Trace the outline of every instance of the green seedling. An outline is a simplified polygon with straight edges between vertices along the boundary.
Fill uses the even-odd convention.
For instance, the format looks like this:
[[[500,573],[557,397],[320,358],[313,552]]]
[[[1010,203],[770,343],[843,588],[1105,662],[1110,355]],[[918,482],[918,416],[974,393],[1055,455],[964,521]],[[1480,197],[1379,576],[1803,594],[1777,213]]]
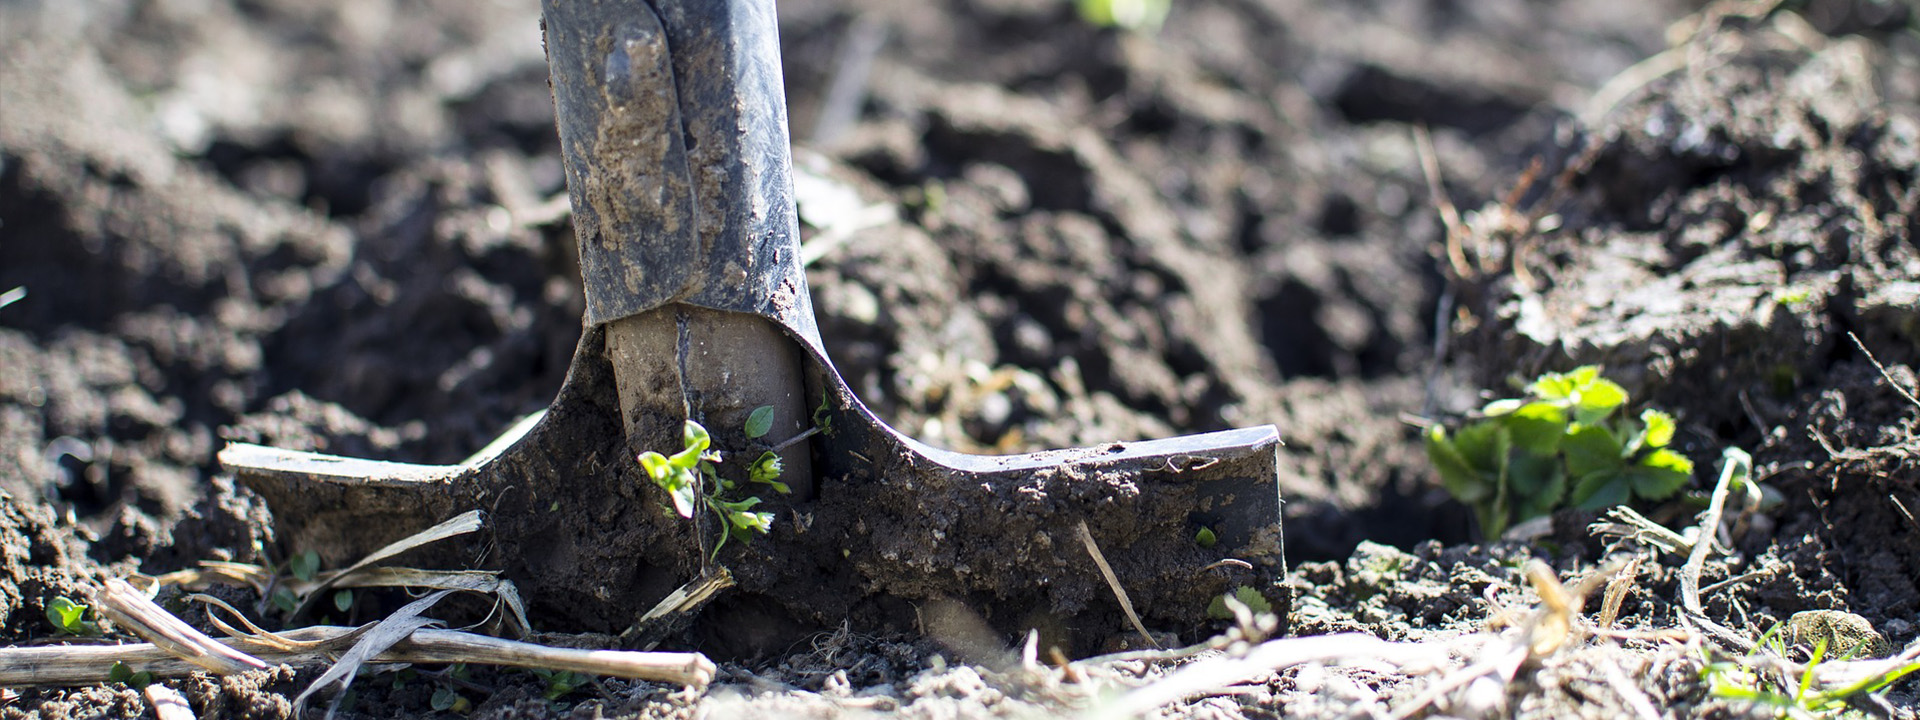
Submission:
[[[1259,590],[1253,587],[1243,585],[1235,588],[1231,596],[1255,614],[1272,613],[1272,608],[1270,603]],[[1233,613],[1226,603],[1226,594],[1214,598],[1207,609],[1209,617],[1225,620],[1233,618]]]
[[[1811,658],[1796,678],[1761,670],[1767,663],[1754,654],[1732,659],[1711,660],[1702,667],[1701,674],[1715,697],[1748,702],[1755,707],[1771,709],[1776,716],[1828,718],[1847,715],[1864,696],[1879,694],[1903,678],[1920,670],[1920,662],[1909,663],[1843,684],[1822,684],[1817,671],[1822,662],[1827,661],[1828,638],[1822,637],[1814,641]],[[1762,635],[1756,646],[1756,653],[1763,652],[1778,658],[1787,657],[1788,644],[1782,633],[1784,624],[1777,624]],[[1839,659],[1848,660],[1857,652],[1857,648],[1845,652]]]
[[[728,500],[725,494],[739,486],[737,482],[720,476],[716,467],[722,460],[719,454],[711,451],[712,436],[701,424],[688,419],[683,426],[683,449],[670,457],[651,451],[640,454],[638,461],[654,484],[667,492],[677,515],[691,519],[701,506],[714,513],[721,525],[721,534],[712,551],[714,558],[731,538],[749,542],[753,535],[770,533],[773,514],[751,510],[763,500],[755,495],[736,500]],[[778,456],[769,450],[764,452],[748,467],[747,480],[753,484],[765,484],[782,494],[790,493],[790,487],[777,479],[783,470]],[[772,407],[761,407],[751,413],[744,430],[751,439],[763,436],[771,429]]]
[[[288,571],[297,579],[303,582],[311,582],[317,574],[321,562],[319,554],[313,550],[308,550],[303,553],[292,558],[288,562]]]
[[[1150,32],[1158,29],[1170,10],[1171,0],[1077,0],[1076,8],[1083,21],[1099,27],[1116,27],[1131,31]]]
[[[1475,509],[1485,536],[1498,537],[1511,524],[1542,516],[1568,503],[1584,509],[1602,509],[1636,500],[1661,500],[1674,494],[1692,478],[1692,461],[1668,448],[1677,429],[1673,417],[1649,408],[1636,417],[1614,417],[1628,402],[1627,392],[1618,384],[1600,377],[1596,366],[1584,366],[1569,372],[1545,374],[1528,386],[1526,398],[1496,400],[1482,409],[1483,418],[1450,433],[1437,423],[1427,430],[1426,449],[1448,492]]]
[[[1218,542],[1217,534],[1210,528],[1202,526],[1195,535],[1195,542],[1203,548],[1213,548]]]
[[[108,678],[110,682],[120,683],[136,690],[142,690],[154,681],[153,673],[144,670],[136,672],[123,662],[117,660],[109,670]]]
[[[450,687],[442,685],[436,689],[430,698],[430,707],[436,711],[450,711],[463,714],[471,709],[471,702]]]
[[[84,619],[89,609],[87,605],[78,604],[63,596],[57,596],[46,604],[46,616],[49,622],[58,632],[75,636],[95,636],[100,634],[99,624]]]
[[[542,679],[545,684],[542,697],[550,701],[556,701],[583,686],[591,680],[590,676],[572,671],[554,670],[543,668],[532,668],[531,672]]]
[[[284,585],[275,586],[269,597],[269,602],[283,613],[290,616],[298,609],[299,599],[292,590]]]

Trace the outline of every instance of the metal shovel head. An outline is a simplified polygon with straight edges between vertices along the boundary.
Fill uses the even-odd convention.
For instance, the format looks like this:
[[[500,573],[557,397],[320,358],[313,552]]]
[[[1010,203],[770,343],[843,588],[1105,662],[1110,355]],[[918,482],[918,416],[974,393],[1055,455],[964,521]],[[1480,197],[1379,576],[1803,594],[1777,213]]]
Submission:
[[[599,631],[620,631],[676,588],[722,564],[739,585],[708,608],[695,631],[709,652],[750,656],[784,648],[805,634],[848,624],[861,631],[931,631],[922,609],[960,607],[1007,638],[1034,628],[1069,653],[1090,654],[1129,630],[1122,595],[1147,627],[1186,633],[1209,627],[1208,605],[1243,586],[1254,589],[1285,617],[1277,432],[1273,426],[1011,456],[973,456],[932,448],[896,432],[861,405],[828,359],[814,323],[799,262],[774,19],[765,1],[571,3],[547,1],[549,59],[589,302],[588,323],[560,393],[542,417],[460,466],[430,466],[368,461],[236,444],[221,451],[221,463],[268,501],[284,548],[342,562],[452,515],[476,508],[489,512],[484,541],[422,561],[497,568],[518,583],[538,623]],[[811,467],[811,493],[755,493],[774,518],[770,532],[709,554],[717,524],[703,512],[684,520],[636,463],[608,350],[608,322],[657,317],[667,327],[773,328],[760,335],[794,348],[815,433],[804,442]],[[722,462],[758,454],[758,447],[726,446]],[[688,402],[684,410],[699,421],[720,410]],[[710,361],[761,351],[721,346]],[[656,438],[663,454],[680,449]]]

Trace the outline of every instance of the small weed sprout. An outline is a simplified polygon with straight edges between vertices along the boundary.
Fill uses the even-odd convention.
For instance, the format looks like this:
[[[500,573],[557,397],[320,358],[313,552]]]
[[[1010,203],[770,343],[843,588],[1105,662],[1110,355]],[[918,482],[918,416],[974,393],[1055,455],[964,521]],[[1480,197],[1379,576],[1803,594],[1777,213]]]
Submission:
[[[1210,527],[1202,526],[1197,532],[1194,539],[1197,544],[1203,548],[1212,548],[1217,544],[1218,540],[1217,534]]]
[[[1820,637],[1814,641],[1810,659],[1798,677],[1761,670],[1768,665],[1755,655],[1709,661],[1701,668],[1701,675],[1715,697],[1749,702],[1754,706],[1772,709],[1776,715],[1787,717],[1838,717],[1857,709],[1856,702],[1862,695],[1879,693],[1910,674],[1920,671],[1920,662],[1908,663],[1840,686],[1825,686],[1819,682],[1817,670],[1827,659],[1828,638]],[[1767,652],[1777,658],[1786,658],[1789,647],[1782,631],[1785,624],[1777,624],[1761,636],[1756,646],[1757,651]],[[1841,655],[1840,660],[1850,659],[1860,648],[1854,648]]]
[[[1617,384],[1600,376],[1597,366],[1584,366],[1566,373],[1547,373],[1528,386],[1527,398],[1496,400],[1483,408],[1484,418],[1450,433],[1437,423],[1427,430],[1426,449],[1448,492],[1475,509],[1485,536],[1498,537],[1511,524],[1548,514],[1567,501],[1580,508],[1597,509],[1624,504],[1633,499],[1658,500],[1671,496],[1691,479],[1693,462],[1668,448],[1676,431],[1675,421],[1669,414],[1648,408],[1637,417],[1614,417],[1628,402],[1627,392]]]
[[[96,636],[101,633],[97,623],[84,619],[89,609],[87,605],[76,603],[64,596],[58,596],[46,603],[46,618],[58,633],[75,636]]]
[[[110,682],[120,683],[136,690],[144,689],[154,681],[154,675],[149,671],[133,671],[130,666],[121,661],[115,661],[109,670],[108,677]]]
[[[701,424],[689,419],[683,425],[683,449],[670,457],[650,450],[638,456],[638,461],[654,484],[668,493],[677,515],[691,519],[701,506],[714,513],[721,525],[722,532],[712,551],[714,558],[731,538],[747,543],[754,534],[768,534],[774,514],[751,510],[763,500],[751,495],[739,500],[728,500],[726,494],[738,488],[738,482],[720,476],[716,467],[722,456],[711,450],[712,436]],[[791,493],[790,487],[778,479],[783,470],[779,455],[766,449],[747,468],[747,484],[765,485],[782,494]],[[771,429],[773,414],[772,406],[762,406],[751,413],[743,429],[750,440],[764,437]]]
[[[1116,27],[1135,32],[1150,32],[1158,29],[1166,17],[1171,6],[1171,0],[1077,0],[1076,8],[1083,21],[1099,27]]]
[[[549,701],[556,701],[583,686],[592,678],[587,675],[571,671],[540,668],[533,668],[529,670],[544,682],[543,697]]]
[[[1268,614],[1272,612],[1272,605],[1259,590],[1253,587],[1244,585],[1236,587],[1231,596],[1254,614]],[[1217,619],[1233,619],[1233,612],[1226,603],[1227,594],[1214,597],[1207,609],[1208,616]]]

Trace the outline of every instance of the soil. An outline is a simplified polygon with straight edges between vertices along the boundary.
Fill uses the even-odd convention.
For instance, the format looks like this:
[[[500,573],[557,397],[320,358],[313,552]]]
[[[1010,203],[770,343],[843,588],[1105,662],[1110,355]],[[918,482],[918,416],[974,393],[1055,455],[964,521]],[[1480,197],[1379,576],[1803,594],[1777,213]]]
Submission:
[[[1920,35],[1907,5],[1873,0],[1805,0],[1762,15],[1680,1],[1198,0],[1177,3],[1155,33],[1095,28],[1061,0],[979,0],[917,5],[861,0],[780,4],[783,55],[813,301],[831,360],[860,399],[894,427],[936,446],[985,454],[1106,443],[1272,423],[1280,427],[1291,636],[1354,632],[1409,642],[1467,637],[1533,597],[1520,569],[1529,558],[1580,578],[1622,550],[1586,529],[1594,514],[1566,510],[1533,534],[1482,543],[1469,511],[1442,492],[1420,448],[1423,422],[1460,417],[1540,372],[1591,363],[1682,423],[1675,446],[1702,467],[1685,499],[1641,508],[1669,528],[1690,525],[1725,446],[1745,447],[1778,502],[1744,517],[1702,582],[1738,579],[1708,597],[1708,615],[1751,636],[1806,609],[1851,611],[1900,649],[1920,637],[1920,489],[1912,470],[1920,445],[1920,242]],[[208,560],[280,562],[303,549],[281,533],[266,500],[222,473],[213,457],[227,440],[425,464],[458,462],[558,394],[582,337],[582,298],[537,16],[534,2],[174,0],[156,3],[0,3],[0,291],[26,288],[0,315],[0,640],[54,642],[44,604],[130,572],[160,574]],[[1151,685],[1180,664],[1115,661],[1065,686],[1022,662],[1007,627],[896,626],[859,617],[684,630],[661,647],[705,650],[723,661],[720,682],[704,696],[656,684],[608,680],[552,702],[528,673],[477,669],[463,689],[478,717],[906,714],[941,718],[1057,713],[1094,701],[1071,688]],[[1477,705],[1470,687],[1443,712],[1546,716],[1633,711],[1596,672],[1623,666],[1668,717],[1754,713],[1703,684],[1698,653],[1605,654],[1594,645]],[[1271,673],[1236,692],[1180,699],[1172,716],[1344,715],[1410,701],[1428,687],[1408,678],[1304,668]],[[314,671],[169,680],[203,717],[288,717]],[[4,717],[119,716],[146,711],[142,694],[108,686],[11,690],[0,698]],[[1624,628],[1674,628],[1682,557],[1643,565],[1619,608]],[[432,681],[360,682],[350,712],[370,717],[432,716]],[[617,631],[601,605],[534,603],[534,627],[553,634]],[[1430,131],[1441,182],[1431,195],[1414,131]],[[608,485],[638,471],[575,458]],[[1887,695],[1901,718],[1920,702],[1909,683]],[[1185,644],[1217,626],[1154,628]],[[832,91],[848,72],[865,94],[850,101]],[[740,640],[739,628],[780,627],[778,639]],[[1464,211],[1451,228],[1435,197]]]

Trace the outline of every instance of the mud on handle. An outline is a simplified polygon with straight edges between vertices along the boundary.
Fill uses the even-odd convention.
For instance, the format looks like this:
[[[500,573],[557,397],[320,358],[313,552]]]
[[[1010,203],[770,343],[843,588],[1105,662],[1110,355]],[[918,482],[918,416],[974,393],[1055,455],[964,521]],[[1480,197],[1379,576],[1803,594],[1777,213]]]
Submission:
[[[579,243],[589,324],[601,324],[677,302],[768,317],[818,347],[820,342],[799,260],[797,226],[791,187],[791,161],[775,13],[772,0],[543,0],[543,14],[559,130]]]

